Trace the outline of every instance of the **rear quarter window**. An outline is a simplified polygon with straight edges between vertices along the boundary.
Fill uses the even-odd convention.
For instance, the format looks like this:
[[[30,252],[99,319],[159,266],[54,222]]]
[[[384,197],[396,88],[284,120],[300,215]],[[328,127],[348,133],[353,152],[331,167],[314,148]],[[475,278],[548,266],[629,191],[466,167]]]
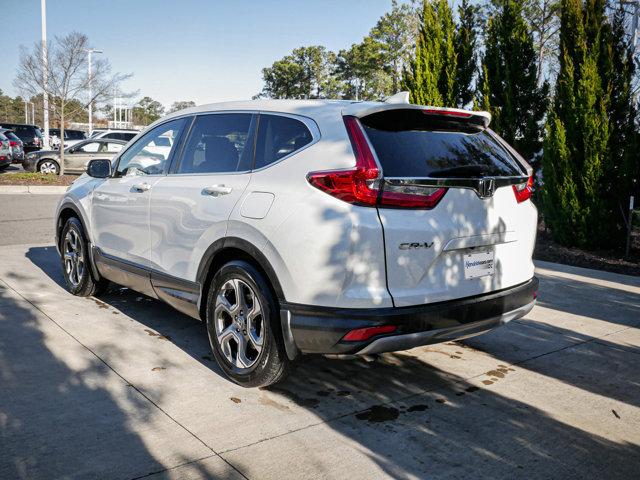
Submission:
[[[254,169],[259,169],[274,163],[283,158],[301,149],[305,146],[312,142],[313,138],[311,133],[307,127],[302,121],[289,117],[272,114],[260,114],[256,152]]]
[[[461,121],[423,114],[422,110],[401,109],[376,113],[362,118],[361,122],[379,160],[385,177],[423,177],[460,178],[484,176],[520,176],[524,174],[512,156],[487,129]]]

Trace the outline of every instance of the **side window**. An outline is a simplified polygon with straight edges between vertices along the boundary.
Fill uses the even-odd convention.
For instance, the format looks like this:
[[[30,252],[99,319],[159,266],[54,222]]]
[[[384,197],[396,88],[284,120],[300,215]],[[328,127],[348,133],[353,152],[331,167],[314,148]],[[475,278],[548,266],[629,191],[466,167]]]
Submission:
[[[127,142],[134,138],[137,134],[138,133],[121,133],[119,139],[122,140],[127,141]]]
[[[122,154],[119,160],[115,175],[117,177],[123,176],[161,174],[167,171],[172,152],[177,146],[179,137],[184,129],[187,119],[181,118],[160,125],[144,135]],[[159,137],[167,137],[172,139],[171,146],[157,146],[155,142]]]
[[[99,151],[101,146],[100,142],[90,142],[74,150],[75,153],[95,153]]]
[[[123,146],[122,144],[116,143],[106,143],[106,148],[103,150],[108,153],[116,153],[122,150]]]
[[[254,169],[258,169],[271,164],[311,143],[312,139],[312,134],[303,122],[293,118],[276,115],[265,114],[261,114],[259,123],[255,163]]]
[[[249,171],[253,158],[252,126],[254,115],[247,113],[235,113],[233,114],[213,114],[197,116],[186,144],[184,151],[177,173],[217,173],[243,171]]]
[[[110,133],[105,135],[101,138],[108,139],[120,139],[120,134],[118,133]]]

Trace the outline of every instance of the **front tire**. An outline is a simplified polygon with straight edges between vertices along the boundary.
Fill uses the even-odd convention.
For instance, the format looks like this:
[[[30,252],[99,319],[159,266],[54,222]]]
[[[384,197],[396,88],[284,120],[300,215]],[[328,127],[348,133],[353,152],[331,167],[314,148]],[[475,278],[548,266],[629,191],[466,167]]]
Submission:
[[[276,299],[263,275],[249,263],[242,261],[233,261],[224,265],[215,275],[207,298],[206,320],[208,336],[213,353],[218,363],[224,372],[231,380],[244,387],[257,387],[271,385],[283,379],[289,371],[289,361],[286,355],[281,332]]]
[[[57,162],[49,159],[45,159],[39,163],[37,168],[38,172],[46,174],[53,174],[58,175],[60,172],[60,168]]]
[[[63,273],[68,290],[74,295],[86,297],[98,294],[106,288],[108,282],[105,280],[96,280],[93,276],[90,265],[88,246],[81,222],[76,217],[71,217],[67,221],[62,231],[60,248]]]

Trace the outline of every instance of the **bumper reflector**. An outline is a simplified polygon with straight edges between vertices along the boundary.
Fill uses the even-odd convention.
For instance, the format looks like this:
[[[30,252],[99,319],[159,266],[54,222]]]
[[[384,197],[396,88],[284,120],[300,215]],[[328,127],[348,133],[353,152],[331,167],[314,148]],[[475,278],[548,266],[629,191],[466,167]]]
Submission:
[[[364,341],[378,335],[390,333],[396,331],[397,327],[396,325],[381,325],[383,326],[378,326],[361,328],[352,330],[345,335],[342,340],[355,342],[356,341]]]

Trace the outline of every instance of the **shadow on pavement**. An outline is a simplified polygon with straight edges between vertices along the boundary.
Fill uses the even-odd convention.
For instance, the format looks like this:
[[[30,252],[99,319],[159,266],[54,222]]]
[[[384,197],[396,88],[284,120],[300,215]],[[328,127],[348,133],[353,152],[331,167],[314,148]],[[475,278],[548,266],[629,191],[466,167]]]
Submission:
[[[290,472],[303,471],[329,476],[342,475],[363,457],[393,478],[515,478],[584,477],[633,478],[640,470],[640,445],[623,441],[616,442],[558,420],[545,411],[526,403],[530,386],[522,383],[507,395],[477,385],[456,374],[437,368],[410,354],[396,352],[369,359],[355,358],[305,357],[286,381],[261,393],[277,394],[290,402],[264,402],[251,413],[258,433],[262,411],[276,408],[285,416],[297,414],[292,404],[315,414],[321,427],[309,427],[261,443],[258,437],[223,455],[250,478],[260,478],[260,449],[275,448],[279,455],[267,454],[272,471],[281,471],[281,477],[296,477]],[[16,473],[19,464],[38,466],[38,453],[53,448],[60,450],[54,467],[67,473],[78,447],[89,442],[65,421],[86,422],[102,441],[91,443],[100,449],[84,467],[101,474],[119,463],[117,452],[125,448],[140,464],[159,465],[128,426],[120,406],[105,390],[86,387],[84,377],[107,375],[100,363],[93,361],[78,373],[70,371],[46,346],[37,320],[25,309],[25,320],[13,321],[21,307],[17,304],[1,310],[0,328],[8,329],[0,336],[0,377],[14,389],[0,399],[12,398],[10,406],[0,401],[2,443],[3,472]],[[552,362],[510,367],[509,355],[495,355],[495,346],[510,339],[506,335],[478,345],[504,377],[528,369],[587,391],[616,398],[637,406],[638,376],[625,380],[606,370],[597,370],[599,355],[614,356],[610,351],[595,353],[591,349],[558,366]],[[99,299],[160,333],[193,358],[219,373],[211,357],[203,325],[158,302],[126,289],[114,289]],[[62,281],[54,249],[31,248],[26,256],[57,284]],[[36,357],[29,382],[12,380],[25,375],[13,359],[20,358],[20,347],[6,339],[23,336]],[[70,418],[29,420],[29,411],[40,408],[43,402],[45,408],[64,408]],[[30,440],[35,442],[29,458],[22,459],[15,445],[26,445]],[[549,309],[564,298],[561,292],[544,300]],[[349,471],[352,477],[366,478],[374,475],[365,469]],[[340,446],[335,458],[325,458],[333,442]],[[40,431],[55,429],[52,440],[37,437]],[[546,341],[531,331],[524,341]],[[126,397],[144,415],[146,406]],[[344,467],[340,470],[320,471],[329,464]],[[202,414],[216,415],[204,404]],[[581,372],[581,363],[596,370]],[[613,374],[609,386],[602,379]],[[15,399],[23,397],[29,400],[23,405]],[[558,335],[576,335],[572,332],[558,331]],[[569,410],[572,399],[564,399]],[[612,413],[592,412],[594,416]],[[623,392],[635,380],[635,386]],[[256,391],[247,390],[247,397]]]

